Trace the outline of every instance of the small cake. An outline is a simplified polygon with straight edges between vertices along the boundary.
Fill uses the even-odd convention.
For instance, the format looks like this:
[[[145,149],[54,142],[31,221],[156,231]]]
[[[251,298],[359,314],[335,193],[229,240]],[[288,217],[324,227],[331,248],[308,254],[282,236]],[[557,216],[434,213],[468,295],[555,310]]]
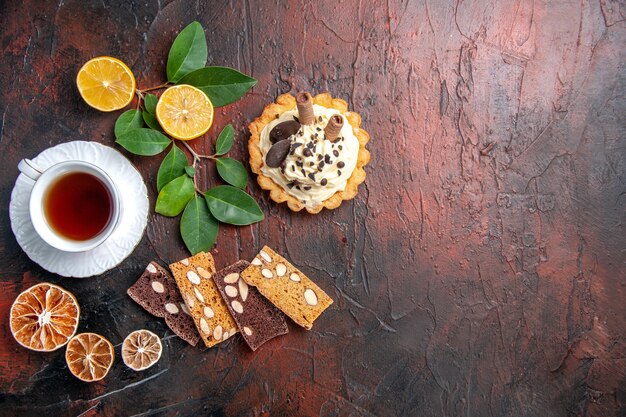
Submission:
[[[163,318],[170,329],[179,337],[194,347],[200,338],[198,331],[188,309],[179,292],[176,282],[169,272],[155,262],[150,262],[137,282],[127,290],[127,294],[136,302],[152,315]]]
[[[241,275],[248,284],[257,288],[260,293],[299,325],[307,329],[311,329],[314,322],[324,310],[328,308],[334,301],[309,278],[285,259],[270,248],[265,246]]]
[[[201,252],[191,257],[181,260],[170,265],[170,269],[175,279],[181,294],[193,318],[202,339],[207,347],[211,347],[227,339],[237,333],[236,325],[211,276],[215,273],[214,259],[210,253]]]
[[[287,202],[289,208],[294,211],[305,209],[312,214],[320,212],[323,208],[336,209],[342,201],[354,198],[358,191],[358,186],[366,179],[364,168],[371,156],[365,147],[370,135],[360,127],[360,114],[348,111],[347,104],[344,100],[334,98],[326,92],[313,97],[309,93],[301,92],[295,97],[290,94],[280,95],[275,102],[267,105],[262,114],[249,125],[251,136],[248,144],[251,169],[256,174],[259,185],[270,192],[271,199],[278,203]]]
[[[241,277],[240,273],[250,265],[247,261],[240,261],[215,273],[212,277],[238,326],[240,333],[246,342],[253,351],[272,338],[288,333],[288,329],[284,314],[261,295],[255,287],[249,287]]]

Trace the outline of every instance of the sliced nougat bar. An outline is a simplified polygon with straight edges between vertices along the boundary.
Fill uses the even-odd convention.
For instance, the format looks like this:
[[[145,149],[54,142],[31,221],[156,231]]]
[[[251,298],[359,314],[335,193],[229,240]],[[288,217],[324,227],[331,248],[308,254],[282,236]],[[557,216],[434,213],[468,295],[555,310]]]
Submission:
[[[169,272],[155,262],[150,262],[141,276],[127,291],[127,294],[136,302],[152,315],[163,318],[170,329],[178,336],[194,347],[200,338],[193,319],[178,290],[177,284]]]
[[[283,313],[262,296],[255,287],[249,287],[240,275],[243,270],[250,265],[248,261],[240,261],[215,273],[213,278],[235,321],[244,339],[253,351],[270,339],[288,332],[288,328]]]
[[[249,267],[242,272],[242,276],[247,283],[257,288],[261,294],[274,304],[295,322],[307,329],[311,328],[313,323],[322,312],[333,303],[331,298],[299,270],[269,247],[265,246],[254,259]]]
[[[202,252],[172,264],[170,268],[175,278],[183,298],[193,318],[201,337],[207,346],[211,347],[227,339],[237,332],[236,325],[212,278],[215,271],[214,259],[210,253]]]

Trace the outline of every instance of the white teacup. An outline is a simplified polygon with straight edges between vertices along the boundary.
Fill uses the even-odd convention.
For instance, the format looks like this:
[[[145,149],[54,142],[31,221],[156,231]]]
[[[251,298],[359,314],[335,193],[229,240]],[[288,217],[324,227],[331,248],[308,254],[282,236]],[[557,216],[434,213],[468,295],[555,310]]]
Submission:
[[[30,217],[35,230],[42,239],[51,246],[66,252],[82,252],[90,250],[102,244],[112,233],[119,223],[121,210],[119,193],[112,179],[100,168],[90,163],[82,161],[67,161],[56,164],[44,170],[41,169],[29,159],[22,159],[18,165],[18,169],[28,178],[35,182],[30,194],[29,207]],[[102,231],[90,239],[78,241],[66,238],[55,231],[48,222],[44,208],[44,200],[49,187],[55,183],[58,178],[72,173],[87,173],[99,179],[109,191],[112,203],[112,209],[110,219]]]

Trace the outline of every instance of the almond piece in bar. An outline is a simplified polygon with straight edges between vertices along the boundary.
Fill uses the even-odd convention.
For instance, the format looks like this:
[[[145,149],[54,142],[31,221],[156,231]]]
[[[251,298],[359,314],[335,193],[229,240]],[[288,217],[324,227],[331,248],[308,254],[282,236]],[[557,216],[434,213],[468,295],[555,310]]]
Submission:
[[[150,262],[141,276],[127,291],[128,295],[148,312],[153,315],[159,317],[164,318],[167,325],[176,335],[194,347],[200,338],[194,322],[178,290],[176,282],[168,271],[155,262]]]
[[[334,302],[329,296],[298,269],[270,248],[265,246],[246,269],[241,274],[243,278],[248,284],[257,288],[260,293],[299,325],[311,330],[313,323],[323,311]]]
[[[202,252],[172,264],[170,268],[175,279],[183,299],[191,314],[202,339],[207,347],[211,347],[227,339],[238,332],[236,325],[212,278],[215,271],[214,259],[210,253]]]
[[[288,329],[284,314],[259,293],[255,287],[249,286],[241,277],[241,272],[250,265],[248,261],[239,261],[234,264],[215,273],[213,278],[234,319],[237,324],[241,334],[246,342],[253,351],[272,338],[288,333]]]

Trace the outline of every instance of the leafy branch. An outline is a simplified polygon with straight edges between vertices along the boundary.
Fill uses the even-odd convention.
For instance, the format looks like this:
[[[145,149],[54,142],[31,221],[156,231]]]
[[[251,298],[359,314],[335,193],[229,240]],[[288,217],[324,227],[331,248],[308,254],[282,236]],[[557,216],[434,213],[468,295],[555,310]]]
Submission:
[[[171,146],[170,150],[162,161],[157,174],[157,184],[158,195],[155,207],[155,212],[168,217],[175,217],[181,214],[180,225],[181,236],[188,250],[193,254],[210,249],[215,243],[220,222],[236,225],[248,225],[262,220],[264,216],[256,201],[244,191],[249,176],[242,162],[226,156],[234,144],[234,128],[230,123],[223,128],[216,141],[214,155],[200,155],[185,141],[178,141],[169,137],[160,126],[155,112],[159,99],[153,92],[178,84],[189,84],[203,91],[209,98],[215,107],[227,105],[239,99],[256,84],[256,80],[231,68],[218,66],[205,66],[208,55],[204,31],[200,23],[193,22],[181,31],[175,40],[169,52],[166,71],[168,81],[160,85],[136,90],[138,101],[137,109],[127,110],[117,118],[114,130],[117,143],[133,154],[144,156],[153,156],[161,153]],[[198,164],[203,160],[215,161],[219,176],[228,184],[214,187],[203,192],[197,185]],[[177,143],[181,143],[191,156],[192,163]]]

